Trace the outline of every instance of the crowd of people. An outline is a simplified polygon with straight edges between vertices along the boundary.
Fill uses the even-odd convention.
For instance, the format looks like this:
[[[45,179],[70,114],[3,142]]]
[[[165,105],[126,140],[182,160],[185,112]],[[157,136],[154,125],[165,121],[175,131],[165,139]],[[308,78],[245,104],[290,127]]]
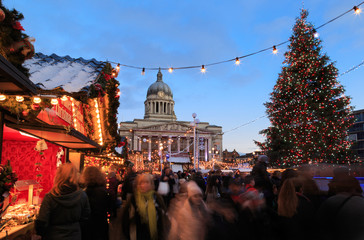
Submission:
[[[160,175],[143,172],[135,172],[132,167],[128,167],[123,176],[119,176],[116,168],[111,168],[106,177],[98,167],[86,167],[80,176],[72,164],[64,164],[58,169],[52,190],[46,194],[41,206],[38,218],[35,223],[37,233],[44,239],[91,239],[104,240],[109,239],[108,219],[120,219],[121,227],[120,239],[141,240],[174,239],[178,240],[251,239],[346,239],[355,240],[364,239],[364,200],[361,187],[357,179],[350,174],[347,167],[340,167],[334,170],[334,176],[328,185],[329,191],[320,190],[308,168],[288,169],[282,172],[276,171],[271,174],[267,171],[268,157],[261,154],[250,173],[236,173],[223,174],[221,170],[210,171],[206,177],[197,171],[175,173],[167,166]],[[122,205],[117,200],[118,184],[122,185],[121,189]],[[117,211],[120,204],[121,212]]]

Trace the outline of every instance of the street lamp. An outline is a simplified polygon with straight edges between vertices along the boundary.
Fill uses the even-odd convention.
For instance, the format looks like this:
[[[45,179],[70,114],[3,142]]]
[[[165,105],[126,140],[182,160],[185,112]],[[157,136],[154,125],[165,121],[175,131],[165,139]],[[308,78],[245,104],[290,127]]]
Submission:
[[[192,114],[193,120],[193,122],[191,122],[191,126],[193,127],[194,133],[194,169],[196,172],[196,127],[199,122],[199,119],[196,119],[197,115],[198,114],[194,113]]]

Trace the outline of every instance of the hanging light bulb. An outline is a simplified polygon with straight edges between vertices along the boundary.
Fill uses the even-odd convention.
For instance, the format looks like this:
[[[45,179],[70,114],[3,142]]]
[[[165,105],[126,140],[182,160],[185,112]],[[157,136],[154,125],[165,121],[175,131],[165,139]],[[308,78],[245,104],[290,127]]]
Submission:
[[[118,63],[116,67],[116,70],[118,74],[120,70],[120,63]]]
[[[206,66],[202,65],[201,70],[202,73],[205,73],[206,71],[205,67]]]
[[[141,75],[145,75],[145,68],[143,68],[141,74]]]
[[[361,13],[361,9],[356,6],[354,6],[353,9],[356,15],[360,14]]]
[[[24,101],[24,97],[20,96],[16,96],[16,101],[19,102],[23,102]]]
[[[312,31],[314,37],[317,38],[319,37],[319,33],[314,29]]]
[[[171,73],[173,72],[173,68],[171,67],[167,70]]]
[[[56,98],[52,98],[51,101],[52,106],[53,105],[57,105],[58,104],[58,100]]]
[[[275,45],[273,47],[273,54],[277,54],[278,51]]]
[[[1,94],[0,97],[0,101],[5,101],[6,99],[6,95]]]
[[[68,99],[69,98],[65,95],[63,95],[61,99],[61,101],[67,101]]]
[[[237,57],[236,56],[235,63],[237,65],[241,64],[240,63],[240,59]]]
[[[42,101],[40,97],[34,97],[33,100],[33,102],[37,104],[41,103],[41,101]]]

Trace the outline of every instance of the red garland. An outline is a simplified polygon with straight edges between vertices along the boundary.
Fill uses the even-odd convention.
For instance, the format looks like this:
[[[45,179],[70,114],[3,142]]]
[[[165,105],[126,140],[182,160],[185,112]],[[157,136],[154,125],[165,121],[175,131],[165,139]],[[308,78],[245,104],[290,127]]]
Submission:
[[[106,81],[108,81],[113,78],[112,77],[110,74],[107,74],[103,72],[102,74],[103,74]]]
[[[20,23],[21,22],[16,21],[18,22],[14,22],[12,26],[14,29],[19,30],[25,31],[25,30]]]

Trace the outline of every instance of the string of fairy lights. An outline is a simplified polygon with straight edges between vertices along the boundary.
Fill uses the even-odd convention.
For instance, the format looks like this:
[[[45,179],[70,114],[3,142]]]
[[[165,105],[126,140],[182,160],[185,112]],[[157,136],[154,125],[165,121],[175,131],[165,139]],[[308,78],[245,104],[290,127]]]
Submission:
[[[141,70],[141,74],[144,75],[147,70],[167,70],[171,73],[177,70],[200,69],[201,73],[206,73],[206,69],[210,66],[219,65],[224,63],[233,62],[237,65],[240,65],[242,59],[264,52],[268,51],[272,51],[273,55],[278,53],[278,47],[287,44],[289,40],[282,42],[266,48],[244,55],[225,60],[210,63],[206,64],[174,67],[145,67],[132,65],[128,64],[124,64],[112,61],[107,61],[113,64],[117,64],[116,69],[119,70],[121,66],[123,67]],[[319,36],[317,30],[338,19],[353,11],[355,15],[360,15],[361,11],[360,5],[364,4],[364,1],[335,17],[313,29],[312,31],[315,37]]]
[[[238,126],[231,129],[222,133],[223,134],[237,130],[242,127],[249,125],[263,118],[266,118],[267,116],[267,114],[265,114],[255,119]],[[356,70],[364,65],[364,59],[360,64],[356,65],[353,67],[347,70],[338,76],[339,78],[351,72]],[[292,104],[296,101],[298,100],[294,99],[292,100],[284,106],[282,108],[278,109],[275,111],[273,112],[277,112],[282,110],[288,106],[288,105]]]

